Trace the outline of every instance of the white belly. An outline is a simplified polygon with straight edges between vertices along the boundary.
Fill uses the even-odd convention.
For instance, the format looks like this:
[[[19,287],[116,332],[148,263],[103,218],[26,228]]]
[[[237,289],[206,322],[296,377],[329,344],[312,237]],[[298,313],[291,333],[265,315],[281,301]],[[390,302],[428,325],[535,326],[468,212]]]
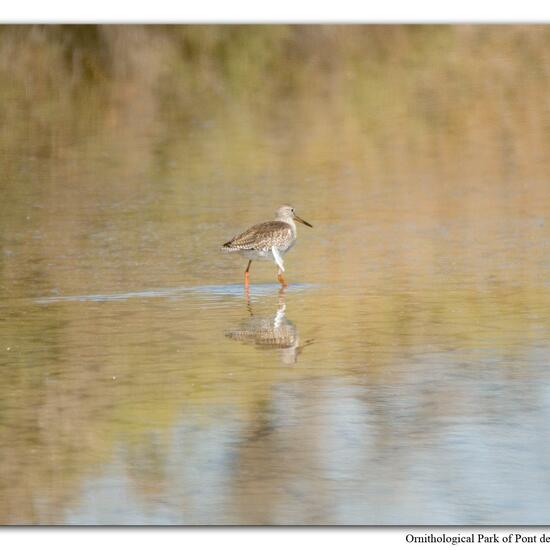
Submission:
[[[265,250],[240,250],[239,253],[246,258],[250,260],[270,261],[275,262],[275,259],[270,248]],[[291,249],[294,245],[295,241],[292,241],[287,248],[278,248],[279,254],[282,256]]]

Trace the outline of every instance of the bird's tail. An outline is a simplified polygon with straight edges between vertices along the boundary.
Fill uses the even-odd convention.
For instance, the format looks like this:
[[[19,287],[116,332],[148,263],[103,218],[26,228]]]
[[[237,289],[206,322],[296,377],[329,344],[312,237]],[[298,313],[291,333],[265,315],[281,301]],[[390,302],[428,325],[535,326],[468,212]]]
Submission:
[[[232,241],[228,241],[221,246],[220,249],[223,252],[231,252],[236,250],[232,245]]]

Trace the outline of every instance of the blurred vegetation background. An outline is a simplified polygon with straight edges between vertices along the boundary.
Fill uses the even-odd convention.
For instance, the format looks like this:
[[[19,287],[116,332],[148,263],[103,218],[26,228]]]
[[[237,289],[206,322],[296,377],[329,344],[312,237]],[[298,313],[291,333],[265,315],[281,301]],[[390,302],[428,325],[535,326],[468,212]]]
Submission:
[[[421,143],[426,130],[485,131],[489,128],[514,127],[515,118],[536,126],[541,115],[548,116],[550,104],[550,30],[547,26],[425,25],[342,25],[215,25],[203,26],[35,25],[0,27],[0,131],[11,140],[14,121],[26,120],[25,132],[41,132],[55,139],[64,123],[87,131],[104,121],[97,119],[97,108],[102,105],[106,120],[139,116],[142,123],[159,116],[186,127],[199,119],[198,104],[215,114],[230,105],[243,118],[250,110],[276,116],[276,110],[312,111],[328,102],[337,103],[341,123],[357,112],[365,113],[360,122],[372,134],[383,131],[387,119],[406,117],[408,124],[402,128],[407,138]],[[290,108],[284,99],[294,102]]]

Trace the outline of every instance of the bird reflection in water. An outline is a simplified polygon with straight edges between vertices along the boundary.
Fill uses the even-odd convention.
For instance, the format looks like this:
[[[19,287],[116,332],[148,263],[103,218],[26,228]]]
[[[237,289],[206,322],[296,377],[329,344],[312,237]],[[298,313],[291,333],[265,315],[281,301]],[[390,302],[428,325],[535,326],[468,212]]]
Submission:
[[[233,340],[253,345],[260,349],[275,349],[280,350],[280,357],[283,364],[295,364],[300,354],[304,348],[313,343],[313,340],[307,340],[301,346],[298,330],[294,323],[286,318],[286,307],[283,288],[279,292],[279,301],[278,308],[275,314],[270,316],[256,316],[253,311],[249,296],[247,292],[247,307],[251,317],[243,321],[238,329],[226,331],[225,335]]]

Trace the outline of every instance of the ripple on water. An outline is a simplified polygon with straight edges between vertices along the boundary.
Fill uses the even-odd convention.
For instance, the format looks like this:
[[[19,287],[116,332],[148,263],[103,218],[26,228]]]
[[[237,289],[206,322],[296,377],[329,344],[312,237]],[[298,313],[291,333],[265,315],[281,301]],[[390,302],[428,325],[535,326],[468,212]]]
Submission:
[[[48,304],[64,302],[99,302],[124,301],[136,298],[176,298],[194,294],[202,295],[206,298],[216,298],[228,296],[242,297],[244,292],[243,284],[231,284],[229,285],[207,285],[151,289],[115,293],[60,296],[42,297],[33,301],[39,304]],[[282,288],[276,284],[251,285],[250,292],[251,297],[270,295]],[[319,285],[304,283],[298,283],[285,288],[285,293],[301,292],[318,288]]]

